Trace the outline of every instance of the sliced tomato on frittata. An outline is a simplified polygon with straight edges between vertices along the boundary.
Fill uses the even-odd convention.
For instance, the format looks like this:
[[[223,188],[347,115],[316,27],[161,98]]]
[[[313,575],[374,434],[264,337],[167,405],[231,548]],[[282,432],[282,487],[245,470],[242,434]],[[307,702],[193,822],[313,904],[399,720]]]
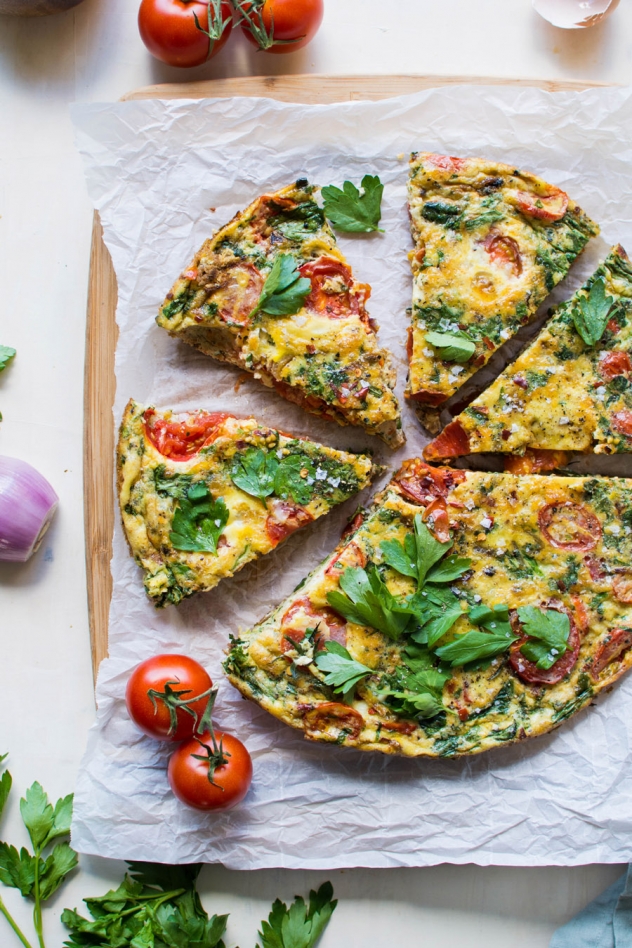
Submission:
[[[342,424],[356,425],[380,437],[392,448],[404,443],[399,407],[394,393],[395,375],[390,354],[378,344],[376,325],[365,308],[371,287],[356,280],[315,198],[315,189],[304,179],[277,192],[261,196],[206,242],[166,296],[156,321],[165,330],[214,358],[239,366],[288,399],[309,411]],[[278,267],[282,261],[288,285],[278,284]],[[276,286],[275,300],[270,301],[273,282]]]
[[[157,607],[175,603],[197,591],[209,590],[252,560],[275,549],[285,539],[367,486],[378,470],[367,456],[347,453],[292,436],[259,424],[252,418],[240,419],[226,413],[201,411],[177,414],[146,408],[131,400],[125,410],[120,430],[117,454],[118,489],[123,526],[132,554],[145,573],[145,590]]]
[[[493,383],[446,427],[424,451],[427,460],[437,460],[481,452],[500,452],[514,456],[506,460],[507,469],[516,473],[537,472],[564,466],[569,451],[603,454],[632,452],[632,267],[623,248],[618,245],[573,297],[560,305],[535,339]]]
[[[416,153],[410,158],[409,207],[415,249],[410,255],[413,277],[413,298],[408,350],[410,371],[406,396],[414,402],[427,426],[438,432],[438,407],[457,391],[522,325],[530,321],[542,301],[565,275],[591,236],[600,230],[562,190],[516,167],[478,158],[463,159],[427,153]]]

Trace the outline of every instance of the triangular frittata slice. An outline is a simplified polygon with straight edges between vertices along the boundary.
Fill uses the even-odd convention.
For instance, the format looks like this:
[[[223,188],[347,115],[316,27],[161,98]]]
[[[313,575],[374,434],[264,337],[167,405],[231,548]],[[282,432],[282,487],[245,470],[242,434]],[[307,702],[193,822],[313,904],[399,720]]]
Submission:
[[[157,607],[177,602],[195,592],[209,590],[256,558],[273,550],[293,532],[317,519],[367,486],[379,471],[369,457],[340,451],[263,426],[252,418],[238,418],[225,413],[200,411],[176,414],[128,402],[120,428],[117,456],[118,491],[124,531],[134,558],[144,571],[145,591]]]
[[[365,306],[371,287],[356,281],[314,196],[316,190],[303,179],[275,193],[262,195],[207,241],[174,285],[161,307],[156,322],[170,333],[218,360],[233,363],[275,389],[280,395],[312,412],[342,424],[357,425],[379,436],[393,449],[404,443],[399,407],[394,392],[395,376],[390,354],[378,344],[376,324],[370,319]],[[278,258],[294,264],[304,285],[312,288],[302,303],[288,315],[256,311],[265,282]]]
[[[410,370],[406,395],[416,403],[423,421],[435,433],[439,431],[437,407],[456,392],[521,326],[530,321],[541,303],[568,271],[572,263],[599,228],[562,190],[513,166],[478,158],[463,159],[427,153],[414,153],[410,160],[409,207],[415,249],[410,255],[413,274],[413,298],[408,350]]]
[[[570,300],[561,304],[536,338],[502,374],[428,445],[424,453],[428,461],[481,452],[499,452],[526,457],[524,462],[512,462],[512,470],[542,469],[563,466],[564,458],[559,452],[573,451],[606,454],[632,452],[632,268],[623,247],[617,245],[589,279]]]
[[[547,733],[582,709],[632,667],[632,534],[624,522],[632,504],[632,480],[600,477],[525,476],[432,468],[417,459],[406,462],[369,511],[355,519],[337,549],[274,611],[253,628],[232,639],[224,670],[241,693],[311,739],[364,750],[409,756],[448,757],[474,754]]]

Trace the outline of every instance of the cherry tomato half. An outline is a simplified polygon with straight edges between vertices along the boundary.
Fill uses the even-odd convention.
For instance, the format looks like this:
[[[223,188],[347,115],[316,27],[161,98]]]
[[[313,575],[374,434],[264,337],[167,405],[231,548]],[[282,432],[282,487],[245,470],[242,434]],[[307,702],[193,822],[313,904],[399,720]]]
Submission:
[[[206,444],[214,440],[220,434],[222,423],[231,416],[225,413],[210,413],[202,411],[173,417],[169,419],[157,417],[154,409],[149,409],[144,413],[145,432],[152,445],[163,455],[175,461],[185,461],[191,459]]]
[[[182,67],[199,66],[217,54],[228,40],[232,27],[232,13],[228,0],[213,0],[209,3],[202,0],[142,0],[139,11],[138,23],[141,38],[152,55],[171,66]],[[200,28],[195,24],[196,15]],[[212,41],[208,33],[215,37]]]
[[[182,744],[171,756],[168,767],[168,778],[173,793],[182,802],[200,810],[228,810],[244,800],[252,780],[253,769],[250,754],[242,742],[232,735],[220,732],[211,733],[205,732],[199,739],[193,738]]]
[[[244,18],[241,30],[251,43],[268,52],[277,54],[292,52],[305,46],[312,40],[319,28],[323,18],[324,8],[324,0],[266,0],[261,9],[252,8],[248,0],[243,0],[235,6],[243,12]]]
[[[212,687],[212,680],[200,664],[187,656],[176,654],[163,654],[145,660],[136,667],[129,678],[126,690],[126,702],[128,713],[136,725],[147,735],[160,740],[181,741],[191,737],[202,718],[208,702],[209,693]],[[190,699],[202,695],[206,696],[190,703]]]

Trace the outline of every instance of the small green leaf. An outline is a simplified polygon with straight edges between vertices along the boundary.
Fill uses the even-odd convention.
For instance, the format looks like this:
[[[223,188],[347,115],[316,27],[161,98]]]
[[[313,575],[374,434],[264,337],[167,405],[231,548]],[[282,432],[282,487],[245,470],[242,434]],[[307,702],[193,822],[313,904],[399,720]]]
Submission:
[[[16,354],[16,350],[11,347],[0,345],[0,372],[4,370],[8,365],[10,361],[14,358]]]
[[[568,649],[568,640],[570,633],[570,620],[566,614],[557,610],[545,610],[531,606],[519,607],[517,613],[525,632],[530,639],[521,646],[520,651],[530,661],[535,662],[538,668],[546,670],[550,669]]]
[[[470,567],[472,562],[469,558],[465,558],[454,555],[446,557],[430,569],[426,576],[426,582],[431,583],[450,583],[461,577]]]
[[[258,932],[261,948],[313,948],[329,921],[338,902],[333,899],[333,890],[329,882],[322,885],[317,892],[311,891],[307,906],[302,897],[297,896],[289,908],[278,899],[274,902],[267,921],[261,922],[261,930]]]
[[[594,281],[587,295],[580,295],[575,298],[575,304],[571,311],[574,324],[577,331],[586,345],[593,346],[600,340],[605,330],[614,301],[612,297],[606,295],[605,288],[605,279],[601,277]]]
[[[23,821],[28,831],[33,846],[36,851],[43,847],[53,827],[54,821],[54,810],[48,799],[47,795],[39,783],[35,782],[26,792],[25,797],[20,800],[20,809]]]
[[[66,877],[78,864],[78,858],[76,853],[70,846],[68,842],[63,842],[55,846],[45,862],[43,870],[40,876],[40,896],[42,901],[48,900],[64,881]]]
[[[314,466],[309,458],[298,455],[289,455],[280,461],[274,480],[274,491],[279,498],[286,499],[290,497],[296,503],[304,505],[311,501],[315,493],[316,473]]]
[[[47,838],[46,842],[48,843],[61,836],[68,835],[71,827],[73,808],[73,794],[70,794],[65,797],[58,800],[54,809],[53,826]]]
[[[381,204],[384,187],[378,176],[365,175],[361,182],[361,192],[351,181],[344,181],[342,190],[332,185],[322,188],[325,215],[337,230],[353,233],[367,233],[381,230],[378,226],[381,216]]]
[[[7,771],[5,771],[0,778],[0,815],[1,815],[8,798],[12,784],[12,779],[11,774]]]
[[[418,574],[413,537],[409,534],[405,541],[412,541],[413,550],[409,551],[408,542],[404,545],[397,540],[389,540],[383,541],[380,545],[384,561],[390,566],[402,575],[417,579]]]
[[[175,509],[171,526],[170,540],[175,550],[216,553],[218,540],[229,519],[229,512],[222,498],[213,499],[207,487],[201,482],[195,482],[179,500],[179,504]]]
[[[382,632],[392,639],[398,639],[410,621],[410,615],[402,611],[400,603],[390,592],[373,564],[369,564],[367,572],[363,568],[348,567],[339,578],[342,593],[336,590],[329,592],[327,598],[333,608],[347,619],[360,625],[372,627]]]
[[[311,290],[311,280],[301,277],[296,260],[292,254],[280,254],[275,260],[264,284],[258,303],[250,314],[251,319],[260,311],[275,316],[285,316],[295,314],[299,312]]]
[[[335,693],[341,693],[346,697],[352,693],[359,682],[372,673],[371,669],[353,659],[347,649],[335,641],[328,641],[325,645],[326,652],[316,655],[315,664],[320,670],[326,672],[325,684],[333,688]]]
[[[279,464],[278,460],[273,452],[265,452],[258,448],[251,448],[242,455],[238,455],[235,459],[231,473],[231,477],[236,486],[248,494],[265,502],[265,498],[271,495],[275,489],[274,485],[275,477]]]
[[[423,584],[431,567],[441,559],[453,545],[452,541],[442,542],[437,540],[423,521],[420,514],[416,514],[414,518],[414,525],[417,561],[418,581],[419,585]]]
[[[0,841],[0,881],[6,886],[19,889],[23,897],[29,897],[32,893],[35,880],[35,871],[36,859],[24,848],[18,853],[17,848]]]
[[[433,332],[426,333],[425,337],[425,341],[439,351],[439,357],[444,361],[462,363],[469,361],[474,354],[476,349],[475,343],[467,333],[461,331],[449,332]]]
[[[451,667],[455,667],[490,658],[507,651],[516,639],[516,635],[504,633],[498,634],[472,630],[458,636],[451,642],[436,649],[437,656],[442,660],[450,663]]]

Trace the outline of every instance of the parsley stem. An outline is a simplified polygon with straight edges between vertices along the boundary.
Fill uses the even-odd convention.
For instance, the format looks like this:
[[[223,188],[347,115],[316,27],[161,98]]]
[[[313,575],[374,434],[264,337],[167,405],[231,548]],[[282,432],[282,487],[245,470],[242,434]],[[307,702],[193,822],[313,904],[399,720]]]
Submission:
[[[35,848],[34,888],[34,899],[35,903],[33,911],[33,921],[40,948],[46,948],[44,940],[43,931],[40,888],[40,875],[41,849],[36,847]]]
[[[25,948],[33,948],[22,932],[15,921],[10,914],[1,897],[0,898],[0,912],[5,918],[12,929],[24,947]]]

